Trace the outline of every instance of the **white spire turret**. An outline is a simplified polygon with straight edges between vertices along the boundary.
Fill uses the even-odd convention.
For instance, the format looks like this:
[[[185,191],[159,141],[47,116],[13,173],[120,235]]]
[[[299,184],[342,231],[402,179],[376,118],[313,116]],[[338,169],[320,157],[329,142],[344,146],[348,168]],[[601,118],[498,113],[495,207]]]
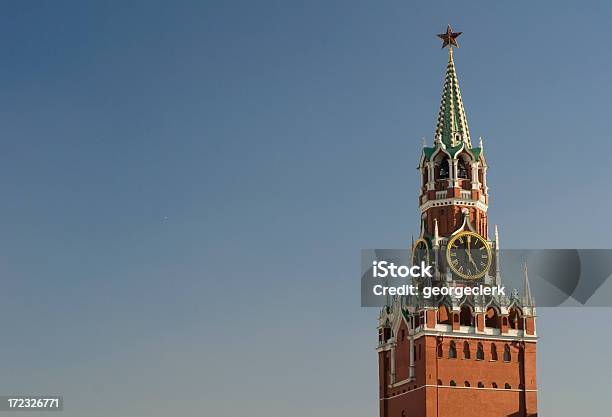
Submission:
[[[534,305],[529,282],[528,273],[527,262],[524,262],[524,267],[523,288],[524,292],[523,297],[523,305],[526,306],[532,307]]]
[[[500,249],[499,242],[499,236],[497,224],[494,225],[495,244],[496,250],[498,250]]]
[[[495,249],[495,266],[496,272],[495,277],[496,285],[501,285],[501,276],[500,253],[500,247],[499,234],[497,224],[495,224],[494,227]]]
[[[439,248],[440,244],[440,239],[438,225],[438,220],[436,219],[434,219],[434,233],[433,244],[434,248]]]

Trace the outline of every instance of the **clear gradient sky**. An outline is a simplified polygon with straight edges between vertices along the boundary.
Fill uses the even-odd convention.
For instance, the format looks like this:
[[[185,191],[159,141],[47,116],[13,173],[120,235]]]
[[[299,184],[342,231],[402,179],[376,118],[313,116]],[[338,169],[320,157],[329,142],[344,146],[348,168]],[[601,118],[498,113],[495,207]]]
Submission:
[[[0,17],[0,266],[2,281],[0,296],[0,393],[63,393],[66,417],[247,416],[256,417],[373,417],[377,415],[376,309],[359,308],[359,258],[362,247],[406,248],[418,227],[416,168],[423,136],[432,141],[447,56],[435,36],[449,24],[463,33],[455,59],[472,137],[483,136],[490,169],[491,223],[498,223],[504,248],[611,248],[611,109],[610,2],[565,1],[229,1],[3,2]],[[612,369],[609,358],[611,309],[540,309],[538,367],[542,417],[608,416]]]

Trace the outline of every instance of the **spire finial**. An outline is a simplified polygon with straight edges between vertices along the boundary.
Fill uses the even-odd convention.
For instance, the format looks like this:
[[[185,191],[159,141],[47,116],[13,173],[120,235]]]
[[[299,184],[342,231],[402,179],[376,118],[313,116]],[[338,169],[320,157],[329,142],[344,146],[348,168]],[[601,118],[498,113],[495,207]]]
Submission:
[[[436,35],[443,40],[442,48],[449,46],[450,51],[449,53],[452,57],[452,47],[454,46],[458,48],[459,46],[456,40],[456,38],[462,34],[462,32],[453,32],[451,26],[449,24],[445,33],[440,34]]]
[[[458,140],[463,141],[470,148],[472,147],[468,125],[459,87],[459,82],[457,76],[453,59],[453,46],[458,47],[456,39],[462,32],[452,32],[452,28],[448,25],[446,33],[436,35],[443,40],[443,48],[449,46],[449,55],[440,107],[436,124],[435,141],[436,146],[439,146],[441,141],[446,147],[455,147]]]
[[[426,138],[424,137],[422,137],[422,147],[425,148],[426,146]]]
[[[482,137],[479,137],[479,146],[482,150],[483,148],[483,141]]]

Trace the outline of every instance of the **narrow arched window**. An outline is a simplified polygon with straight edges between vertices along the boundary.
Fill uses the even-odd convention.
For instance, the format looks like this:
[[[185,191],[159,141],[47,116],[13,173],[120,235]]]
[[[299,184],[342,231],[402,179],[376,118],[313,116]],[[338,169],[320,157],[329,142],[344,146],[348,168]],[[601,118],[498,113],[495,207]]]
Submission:
[[[476,359],[479,360],[484,360],[484,351],[482,343],[479,342],[478,344],[477,351],[477,355]]]
[[[491,345],[491,360],[496,361],[498,360],[497,349],[495,344],[493,342]]]
[[[505,384],[505,389],[511,389],[511,385],[508,383]]]
[[[442,343],[440,342],[438,342],[437,349],[437,354],[438,358],[444,357],[443,356],[443,350]]]
[[[511,360],[511,354],[509,345],[506,344],[504,347],[504,358],[503,358],[505,362],[510,362]]]
[[[494,381],[492,384],[492,388],[498,388],[498,386]]]
[[[457,357],[456,346],[454,341],[451,341],[450,344],[448,357],[451,358],[455,358]]]
[[[443,385],[442,381],[439,379],[437,381],[437,385]]]
[[[463,355],[464,359],[470,359],[470,347],[468,342],[466,340],[463,345]]]
[[[470,381],[465,381],[464,384],[465,387],[471,387],[470,383],[468,382]]]
[[[478,388],[484,388],[484,384],[482,382],[478,382]]]
[[[456,386],[456,382],[453,380],[450,381],[450,386],[454,386],[452,387]]]

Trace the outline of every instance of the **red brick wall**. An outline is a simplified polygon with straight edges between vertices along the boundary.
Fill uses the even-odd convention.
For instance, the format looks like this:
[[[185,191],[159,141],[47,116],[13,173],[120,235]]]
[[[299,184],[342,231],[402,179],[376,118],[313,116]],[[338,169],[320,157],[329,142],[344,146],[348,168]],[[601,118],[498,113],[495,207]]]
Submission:
[[[437,354],[437,346],[438,342],[434,336],[424,336],[415,341],[416,350],[415,363],[416,380],[389,389],[381,397],[381,417],[402,417],[402,411],[409,417],[528,417],[537,416],[537,393],[531,390],[537,390],[536,375],[536,343],[525,342],[524,355],[520,355],[520,342],[495,341],[490,339],[454,338],[445,337],[441,340],[443,356],[439,358]],[[409,363],[409,350],[396,351],[396,369],[404,369],[402,362]],[[451,339],[456,343],[457,359],[447,358]],[[476,350],[479,342],[483,344],[484,360],[477,360]],[[512,354],[509,362],[504,361],[504,347],[507,343]],[[464,341],[470,344],[470,359],[464,359]],[[497,346],[497,361],[491,359],[491,343]],[[455,380],[456,386],[450,386],[450,380]],[[479,382],[484,383],[484,388],[477,387]],[[465,381],[469,381],[470,387],[465,387]],[[505,388],[506,383],[510,384],[510,389]],[[493,388],[493,383],[497,383],[497,388]],[[420,359],[418,353],[420,349],[421,354]],[[438,386],[438,379],[442,384]]]
[[[407,379],[409,375],[409,373],[410,341],[409,343],[408,330],[406,324],[402,320],[397,336],[397,344],[395,353],[396,363],[395,371],[396,373],[396,381],[401,381]],[[402,339],[402,332],[404,333],[404,337]]]
[[[440,236],[447,237],[461,226],[463,222],[463,216],[462,212],[463,206],[454,205],[454,206],[433,207],[427,210],[427,221],[426,225],[428,233],[434,234],[434,219],[438,219],[438,227]],[[469,209],[470,220],[477,231],[486,238],[488,239],[486,214],[477,208],[471,207]]]

